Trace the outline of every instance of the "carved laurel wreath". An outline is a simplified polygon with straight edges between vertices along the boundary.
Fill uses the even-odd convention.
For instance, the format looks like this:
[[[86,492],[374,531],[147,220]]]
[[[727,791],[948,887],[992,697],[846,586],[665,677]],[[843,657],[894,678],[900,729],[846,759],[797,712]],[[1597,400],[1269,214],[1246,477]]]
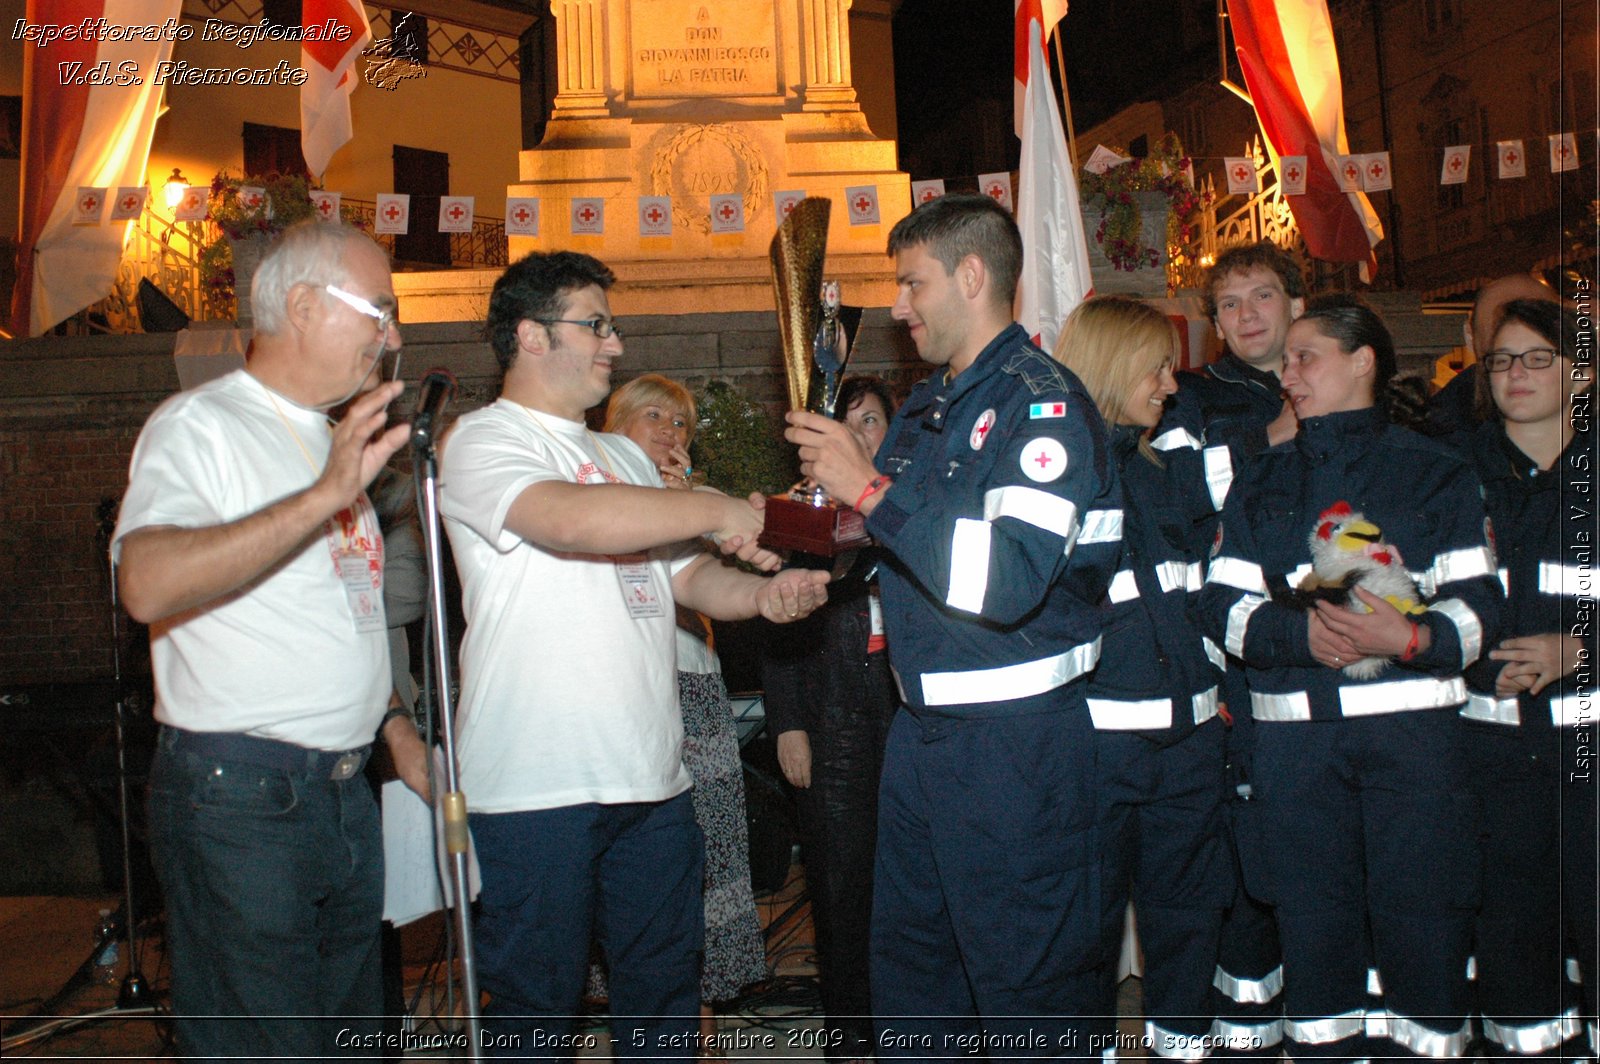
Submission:
[[[715,142],[727,148],[744,167],[748,176],[744,205],[747,226],[760,214],[766,200],[769,178],[767,166],[757,146],[737,128],[720,124],[684,125],[658,150],[650,171],[652,195],[672,195],[672,166],[688,149],[703,141]],[[674,223],[708,235],[711,225],[709,208],[696,203],[692,205],[683,197],[673,197]]]

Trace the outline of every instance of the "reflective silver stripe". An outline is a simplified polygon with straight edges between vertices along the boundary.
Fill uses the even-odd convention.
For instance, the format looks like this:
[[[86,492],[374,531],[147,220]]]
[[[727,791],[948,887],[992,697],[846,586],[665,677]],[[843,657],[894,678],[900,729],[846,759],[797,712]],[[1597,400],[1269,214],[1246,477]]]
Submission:
[[[1482,1017],[1484,1033],[1489,1040],[1514,1053],[1529,1055],[1547,1052],[1578,1036],[1583,1029],[1575,1006],[1556,1018],[1524,1026],[1511,1026],[1498,1023],[1486,1016]]]
[[[1481,622],[1475,612],[1463,601],[1457,598],[1450,598],[1434,602],[1428,609],[1448,617],[1456,627],[1460,642],[1463,669],[1477,660],[1481,653],[1483,632]]]
[[[1279,1018],[1259,1025],[1241,1024],[1219,1019],[1213,1021],[1213,1044],[1217,1049],[1245,1050],[1260,1049],[1278,1045],[1282,1042],[1284,1021]]]
[[[1466,977],[1468,981],[1476,981],[1477,977],[1477,965],[1475,955],[1470,955],[1467,960],[1466,973]]]
[[[1012,518],[1057,535],[1070,542],[1078,531],[1076,505],[1069,500],[1032,487],[1014,485],[987,490],[984,499],[984,519],[991,522],[1003,517]]]
[[[1495,558],[1486,545],[1446,552],[1436,556],[1429,572],[1436,587],[1455,581],[1496,574]]]
[[[1243,657],[1243,644],[1251,615],[1267,601],[1263,596],[1255,594],[1247,594],[1231,607],[1228,614],[1225,636],[1225,644],[1227,651],[1239,657]]]
[[[1439,1032],[1427,1027],[1408,1017],[1389,1011],[1387,1015],[1388,1023],[1388,1037],[1402,1047],[1418,1055],[1435,1058],[1462,1056],[1470,1037],[1470,1023],[1463,1023],[1459,1030],[1452,1032]]]
[[[1357,1010],[1327,1018],[1308,1021],[1285,1020],[1284,1030],[1289,1039],[1310,1044],[1326,1044],[1363,1034],[1366,1028],[1364,1010]]]
[[[1311,711],[1307,694],[1304,690],[1279,694],[1251,692],[1252,717],[1256,720],[1273,721],[1310,721]]]
[[[1376,997],[1381,997],[1383,992],[1380,976],[1378,970],[1374,967],[1367,968],[1367,992],[1369,996]]]
[[[1567,981],[1576,985],[1582,985],[1583,981],[1581,970],[1578,960],[1574,957],[1570,957],[1565,960],[1566,975]]]
[[[1165,593],[1186,589],[1189,566],[1178,560],[1168,560],[1157,565],[1155,570],[1160,588]],[[1198,563],[1194,563],[1195,570],[1198,574]]]
[[[1204,448],[1202,453],[1207,486],[1215,509],[1221,510],[1229,491],[1234,474],[1230,454],[1227,447],[1223,445],[1217,445]]]
[[[1219,669],[1226,669],[1226,658],[1224,652],[1208,637],[1202,636],[1203,648],[1208,659]]]
[[[1211,1053],[1208,1035],[1186,1035],[1166,1030],[1147,1020],[1145,1026],[1146,1045],[1158,1056],[1168,1059],[1195,1061],[1203,1060]]]
[[[1504,591],[1509,595],[1509,574],[1508,569],[1504,568],[1497,569],[1497,575]]]
[[[1559,727],[1575,727],[1581,725],[1594,725],[1596,717],[1593,693],[1579,694],[1574,693],[1551,698],[1550,705],[1553,724]]]
[[[1441,708],[1459,705],[1466,701],[1466,690],[1463,678],[1440,679],[1424,677],[1414,679],[1341,687],[1339,692],[1341,711],[1346,717],[1371,715],[1403,711]]]
[[[1122,700],[1087,698],[1087,702],[1094,727],[1098,730],[1149,730],[1168,728],[1172,723],[1172,705],[1170,699]]]
[[[1518,699],[1514,697],[1501,699],[1475,693],[1469,691],[1466,704],[1462,709],[1460,715],[1466,718],[1495,724],[1520,725],[1520,708]]]
[[[1060,654],[1045,658],[996,668],[921,674],[923,705],[934,706],[988,703],[1016,699],[1050,691],[1090,671],[1098,661],[1101,640],[1097,637],[1093,642],[1082,644]]]
[[[1547,562],[1540,562],[1538,569],[1538,590],[1543,593],[1552,595],[1574,597],[1591,594],[1594,588],[1592,571],[1583,566],[1565,566]]]
[[[1242,1004],[1261,1004],[1268,1003],[1281,993],[1283,986],[1283,970],[1281,964],[1259,980],[1247,979],[1233,976],[1221,967],[1216,967],[1212,985],[1231,1000]]]
[[[1194,723],[1199,725],[1218,715],[1218,689],[1214,687],[1206,691],[1191,696],[1191,705]]]
[[[1432,572],[1427,570],[1421,571],[1414,571],[1408,570],[1409,575],[1417,587],[1420,595],[1424,598],[1432,597],[1437,589],[1437,583]]]
[[[1264,595],[1267,590],[1263,571],[1259,565],[1242,559],[1226,556],[1220,556],[1211,561],[1206,578],[1207,582],[1225,585],[1247,592]]]
[[[1370,1010],[1366,1013],[1365,1022],[1365,1034],[1370,1039],[1386,1038],[1390,1035],[1389,1014],[1380,1008]]]
[[[1314,572],[1313,563],[1307,562],[1298,566],[1286,575],[1285,580],[1287,585],[1291,588],[1298,588],[1300,584],[1305,578]]]
[[[1158,451],[1169,451],[1182,448],[1198,450],[1202,447],[1200,441],[1187,430],[1181,427],[1169,430],[1154,438],[1151,442],[1152,448]]]
[[[1109,600],[1113,603],[1121,603],[1137,599],[1139,595],[1135,577],[1131,570],[1124,569],[1117,572],[1113,578],[1108,589]]]
[[[1121,509],[1087,511],[1082,522],[1082,531],[1076,542],[1084,544],[1114,543],[1121,541],[1124,515]]]
[[[945,603],[952,608],[975,614],[981,612],[986,592],[991,549],[992,527],[988,522],[969,518],[961,518],[956,521],[952,541],[950,564],[950,584]]]

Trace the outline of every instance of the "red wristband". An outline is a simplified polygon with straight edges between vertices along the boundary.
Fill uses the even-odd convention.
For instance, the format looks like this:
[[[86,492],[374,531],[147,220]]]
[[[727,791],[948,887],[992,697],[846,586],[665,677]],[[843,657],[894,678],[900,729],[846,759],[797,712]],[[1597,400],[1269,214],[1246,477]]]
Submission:
[[[1399,657],[1400,662],[1408,662],[1414,658],[1418,650],[1419,638],[1419,628],[1416,622],[1411,622],[1411,635],[1407,645]]]
[[[893,483],[890,477],[883,475],[878,475],[872,479],[856,501],[853,508],[859,510],[867,498],[885,489]]]

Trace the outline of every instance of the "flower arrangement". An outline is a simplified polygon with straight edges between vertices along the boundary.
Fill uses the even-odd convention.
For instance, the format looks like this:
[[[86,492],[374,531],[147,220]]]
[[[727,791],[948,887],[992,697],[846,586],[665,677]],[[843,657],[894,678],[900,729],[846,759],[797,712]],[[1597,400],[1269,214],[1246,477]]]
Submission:
[[[1166,196],[1169,205],[1166,243],[1180,247],[1188,245],[1198,236],[1198,217],[1205,204],[1204,196],[1193,187],[1189,159],[1176,135],[1169,132],[1159,141],[1154,152],[1143,159],[1133,159],[1098,174],[1085,172],[1081,186],[1086,201],[1101,206],[1101,219],[1094,237],[1115,269],[1129,271],[1161,264],[1160,249],[1141,244],[1142,212],[1135,193],[1156,192]]]

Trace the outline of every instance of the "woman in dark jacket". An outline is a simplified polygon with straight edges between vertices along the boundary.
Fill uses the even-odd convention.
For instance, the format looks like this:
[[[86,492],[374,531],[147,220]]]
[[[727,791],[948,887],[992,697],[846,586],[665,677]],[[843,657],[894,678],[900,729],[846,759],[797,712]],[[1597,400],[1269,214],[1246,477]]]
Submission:
[[[807,619],[771,635],[764,652],[763,669],[768,728],[776,737],[779,763],[787,780],[797,789],[804,864],[816,931],[826,1036],[823,1047],[828,1061],[871,1057],[873,1037],[868,974],[868,955],[879,781],[888,727],[899,704],[890,672],[877,593],[875,551],[862,550],[847,576],[829,586],[829,603]],[[875,377],[852,377],[841,385],[836,415],[850,427],[870,455],[877,453],[894,408],[887,386]]]

